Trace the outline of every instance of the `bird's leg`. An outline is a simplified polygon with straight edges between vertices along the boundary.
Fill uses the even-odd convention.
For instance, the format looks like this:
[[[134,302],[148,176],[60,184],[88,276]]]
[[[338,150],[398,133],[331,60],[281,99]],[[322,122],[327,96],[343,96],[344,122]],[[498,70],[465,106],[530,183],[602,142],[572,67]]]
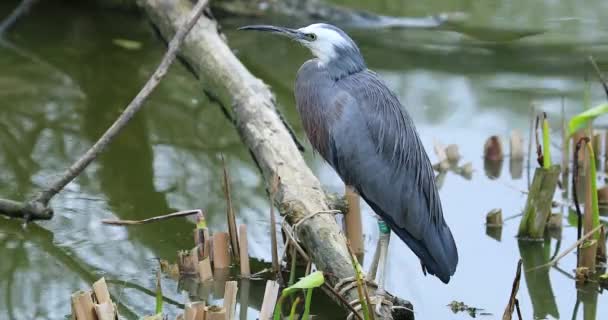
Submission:
[[[377,298],[376,307],[376,312],[379,313],[382,301],[384,298],[385,292],[384,285],[386,272],[388,248],[390,239],[390,229],[383,220],[379,219],[378,222],[379,232],[379,240],[378,244],[379,250],[379,257],[377,267],[380,271],[378,275],[378,287],[376,293]]]
[[[370,280],[375,280],[378,268],[379,258],[380,253],[381,249],[381,244],[380,237],[377,242],[376,250],[374,251],[374,255],[371,262],[369,269],[368,276]]]

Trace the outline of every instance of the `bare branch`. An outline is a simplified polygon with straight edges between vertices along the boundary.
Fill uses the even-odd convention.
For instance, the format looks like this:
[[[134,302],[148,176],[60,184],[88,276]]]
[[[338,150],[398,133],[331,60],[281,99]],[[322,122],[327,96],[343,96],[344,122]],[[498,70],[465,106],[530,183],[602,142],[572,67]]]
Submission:
[[[200,0],[191,11],[188,17],[185,21],[178,29],[169,44],[168,49],[158,67],[140,91],[126,108],[116,121],[107,130],[92,147],[73,164],[55,181],[46,189],[41,191],[30,201],[26,203],[20,203],[13,201],[4,201],[5,206],[0,206],[0,214],[4,214],[12,217],[20,217],[29,220],[44,218],[49,220],[53,214],[51,208],[48,208],[49,201],[84,170],[111,142],[141,108],[144,102],[153,91],[165,75],[176,57],[178,50],[188,33],[199,19],[207,5],[208,0]]]

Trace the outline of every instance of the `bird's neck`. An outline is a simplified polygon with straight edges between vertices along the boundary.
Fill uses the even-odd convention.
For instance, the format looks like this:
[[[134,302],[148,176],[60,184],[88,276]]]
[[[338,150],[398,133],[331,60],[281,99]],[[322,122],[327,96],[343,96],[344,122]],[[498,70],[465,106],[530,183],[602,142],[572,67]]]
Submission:
[[[340,52],[329,60],[321,63],[322,65],[327,71],[334,80],[338,80],[343,78],[349,75],[363,71],[367,68],[364,60],[358,50],[352,50],[345,49]]]

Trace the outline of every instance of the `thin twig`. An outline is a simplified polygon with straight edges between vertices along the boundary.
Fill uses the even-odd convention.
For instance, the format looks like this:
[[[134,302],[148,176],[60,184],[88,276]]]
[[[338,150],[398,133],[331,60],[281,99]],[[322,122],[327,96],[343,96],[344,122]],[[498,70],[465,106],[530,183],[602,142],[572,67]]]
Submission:
[[[32,200],[47,205],[51,198],[59,192],[69,183],[81,173],[109,144],[128,123],[133,116],[140,110],[144,102],[157,86],[165,75],[173,62],[182,43],[188,33],[198,20],[207,4],[208,0],[200,0],[193,9],[183,25],[179,27],[173,38],[168,45],[168,49],[158,67],[140,91],[125,109],[118,119],[114,122],[92,147],[64,172],[61,177],[51,184],[47,189],[42,191]]]
[[[311,261],[310,257],[308,255],[305,251],[299,244],[296,240],[291,227],[288,223],[283,223],[282,225],[282,229],[287,237],[289,237],[288,242],[295,247],[300,255],[307,261]]]
[[[12,11],[10,15],[5,18],[0,24],[0,37],[10,29],[17,21],[20,17],[29,11],[33,4],[35,4],[36,0],[22,0],[20,4]]]
[[[608,96],[608,84],[601,71],[596,63],[594,58],[592,57],[594,56],[589,56],[588,58],[591,64],[595,70],[598,77],[601,83],[606,95]]]
[[[127,225],[138,225],[156,222],[168,219],[188,216],[196,214],[203,213],[203,211],[199,209],[192,210],[180,211],[168,214],[145,219],[141,220],[116,220],[106,219],[102,220],[102,223],[110,225],[116,225],[120,226]]]
[[[525,271],[528,272],[532,271],[546,267],[550,267],[554,265],[569,253],[575,249],[581,244],[589,238],[597,231],[604,226],[601,224],[596,227],[587,233],[581,238],[559,255],[557,257],[545,264],[528,269],[528,270]]]
[[[519,301],[516,297],[515,302],[516,311],[518,316],[518,318],[519,320],[523,320],[523,318],[521,312],[519,302]]]
[[[517,266],[517,269],[515,277],[513,282],[512,289],[509,300],[509,302],[503,314],[502,320],[509,320],[512,318],[512,314],[516,305],[516,296],[519,289],[520,280],[521,276],[522,264],[522,259],[519,259]]]
[[[228,172],[223,154],[221,156],[223,174],[224,194],[226,199],[226,203],[227,209],[226,209],[228,228],[232,249],[232,257],[234,261],[239,261],[240,256],[239,249],[238,235],[237,231],[235,214],[232,202],[232,198],[230,186],[230,180]]]
[[[274,202],[276,193],[278,189],[279,180],[280,178],[275,174],[272,179],[270,189],[270,220],[271,242],[272,266],[274,271],[277,275],[277,280],[281,282],[281,273],[278,258],[278,248],[276,230],[276,222],[274,208]]]

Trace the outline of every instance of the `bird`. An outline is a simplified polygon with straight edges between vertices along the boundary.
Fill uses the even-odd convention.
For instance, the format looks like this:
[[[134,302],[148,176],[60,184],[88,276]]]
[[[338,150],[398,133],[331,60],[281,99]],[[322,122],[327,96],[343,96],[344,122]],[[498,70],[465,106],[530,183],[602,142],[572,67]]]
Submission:
[[[325,23],[317,23],[297,29],[268,25],[247,25],[238,30],[262,31],[285,36],[309,49],[314,56],[300,67],[297,73],[294,92],[297,109],[307,136],[316,153],[320,154],[338,174],[346,185],[352,186],[379,217],[420,259],[424,272],[434,275],[446,284],[455,273],[458,262],[458,252],[452,233],[445,220],[432,166],[411,117],[394,93],[374,71],[368,69],[358,46],[344,31],[333,25]],[[388,248],[388,240],[384,245],[384,253]]]

